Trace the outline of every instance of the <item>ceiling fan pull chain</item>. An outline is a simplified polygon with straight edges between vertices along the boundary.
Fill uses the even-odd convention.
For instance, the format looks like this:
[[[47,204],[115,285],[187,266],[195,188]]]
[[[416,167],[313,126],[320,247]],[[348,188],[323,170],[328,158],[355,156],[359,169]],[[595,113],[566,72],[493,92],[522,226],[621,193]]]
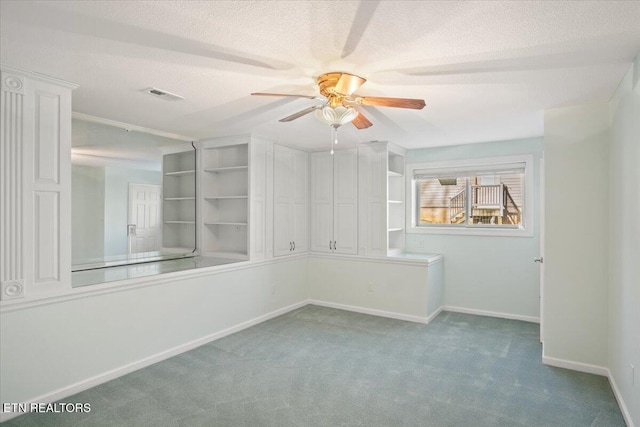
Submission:
[[[334,146],[334,140],[336,144],[337,142],[337,127],[333,126],[331,126],[331,143],[330,141],[331,147],[330,154],[333,155],[334,153],[333,144]]]

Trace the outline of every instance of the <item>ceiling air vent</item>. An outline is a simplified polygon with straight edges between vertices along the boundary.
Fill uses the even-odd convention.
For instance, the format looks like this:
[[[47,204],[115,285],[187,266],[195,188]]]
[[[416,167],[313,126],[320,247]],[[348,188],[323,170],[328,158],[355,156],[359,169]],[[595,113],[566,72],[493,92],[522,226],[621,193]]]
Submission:
[[[185,98],[183,97],[164,90],[153,87],[150,87],[142,90],[143,92],[162,99],[171,101],[182,100]]]

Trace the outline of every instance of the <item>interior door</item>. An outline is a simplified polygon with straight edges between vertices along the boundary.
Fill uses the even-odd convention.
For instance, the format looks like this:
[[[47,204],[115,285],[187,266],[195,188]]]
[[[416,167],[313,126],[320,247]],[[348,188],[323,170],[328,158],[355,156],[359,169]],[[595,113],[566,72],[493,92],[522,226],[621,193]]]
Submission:
[[[292,172],[291,168],[292,160],[292,150],[286,147],[274,144],[274,215],[273,219],[274,223],[274,256],[288,255],[292,253],[292,249],[293,233],[291,229],[291,204],[293,187],[291,182]]]
[[[358,180],[357,149],[337,150],[334,155],[334,223],[333,227],[334,231],[334,250],[336,253],[357,254],[357,237],[358,195],[357,188]]]
[[[333,193],[334,189],[333,184],[333,156],[328,152],[311,153],[311,228],[311,250],[318,252],[332,252],[333,244]]]
[[[145,252],[160,251],[162,247],[161,210],[161,185],[141,184],[130,183],[129,188],[128,227],[127,233],[128,237],[128,254]]]

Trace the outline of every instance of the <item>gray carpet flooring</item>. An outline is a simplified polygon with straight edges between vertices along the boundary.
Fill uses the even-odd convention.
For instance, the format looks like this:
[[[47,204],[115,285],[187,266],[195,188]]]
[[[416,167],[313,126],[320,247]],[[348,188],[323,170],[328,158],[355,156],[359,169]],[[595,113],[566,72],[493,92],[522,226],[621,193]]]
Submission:
[[[2,426],[241,426],[513,426],[625,426],[607,378],[542,365],[538,324],[447,312],[442,312],[429,326],[310,305],[65,399],[66,402],[90,402],[92,410],[89,414],[28,414],[9,421]]]

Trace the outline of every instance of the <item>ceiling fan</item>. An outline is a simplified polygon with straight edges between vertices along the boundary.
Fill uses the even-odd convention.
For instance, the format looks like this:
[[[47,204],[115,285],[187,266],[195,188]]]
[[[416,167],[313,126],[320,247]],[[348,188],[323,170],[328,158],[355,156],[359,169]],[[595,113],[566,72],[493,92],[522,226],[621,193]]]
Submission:
[[[367,80],[357,75],[340,72],[330,72],[317,77],[317,82],[321,96],[256,92],[250,95],[259,96],[300,97],[304,98],[325,100],[323,103],[310,107],[279,120],[281,122],[289,122],[315,111],[316,117],[323,122],[332,126],[336,129],[341,125],[350,122],[358,129],[365,129],[373,125],[364,115],[362,111],[356,110],[357,106],[376,106],[415,109],[419,110],[425,107],[425,102],[421,99],[378,97],[367,97],[354,94]]]

